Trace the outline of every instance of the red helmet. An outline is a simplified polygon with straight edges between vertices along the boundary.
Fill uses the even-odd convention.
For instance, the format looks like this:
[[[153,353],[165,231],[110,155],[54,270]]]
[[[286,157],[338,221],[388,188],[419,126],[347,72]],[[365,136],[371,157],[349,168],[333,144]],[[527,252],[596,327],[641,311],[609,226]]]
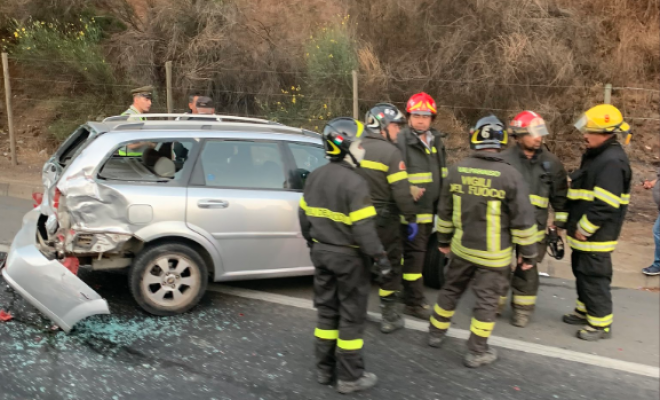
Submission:
[[[428,115],[433,116],[437,116],[436,104],[433,98],[426,93],[422,92],[411,96],[407,103],[406,110],[408,114]]]
[[[549,134],[545,122],[541,116],[535,112],[526,110],[518,114],[510,123],[510,131],[513,136],[531,135],[532,136],[544,136]]]

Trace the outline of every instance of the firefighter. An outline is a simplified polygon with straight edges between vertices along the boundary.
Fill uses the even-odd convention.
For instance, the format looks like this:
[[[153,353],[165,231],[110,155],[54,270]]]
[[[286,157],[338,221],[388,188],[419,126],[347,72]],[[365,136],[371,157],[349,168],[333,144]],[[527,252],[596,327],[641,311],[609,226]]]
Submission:
[[[317,380],[321,384],[330,384],[336,373],[337,383],[336,390],[343,394],[368,389],[376,384],[377,379],[374,374],[366,372],[362,356],[363,338],[371,280],[371,259],[375,260],[374,265],[383,279],[389,279],[392,269],[376,231],[375,224],[376,211],[371,202],[367,183],[355,170],[364,156],[365,150],[360,146],[364,135],[364,124],[351,118],[335,118],[325,126],[323,135],[327,155],[331,162],[311,173],[307,178],[299,212],[301,230],[311,250],[311,258],[315,267],[314,286],[314,302],[318,312],[317,326],[315,331],[316,343]]]
[[[538,254],[536,265],[542,262],[547,251],[546,228],[548,217],[548,208],[550,204],[555,212],[554,223],[549,226],[553,229],[563,229],[568,216],[566,212],[567,174],[562,164],[556,156],[542,147],[543,139],[548,133],[544,120],[536,113],[532,111],[522,111],[512,120],[509,127],[509,132],[516,140],[515,145],[502,152],[501,157],[522,174],[530,195],[530,201],[535,208],[537,229]],[[537,266],[525,271],[518,265],[513,274],[511,281],[511,287],[513,292],[511,303],[513,312],[511,320],[511,324],[518,327],[526,327],[535,307],[539,285],[539,276]],[[500,301],[500,314],[505,304],[508,292],[508,287]]]
[[[430,316],[430,308],[424,296],[423,290],[422,273],[429,239],[432,232],[434,218],[440,194],[443,176],[446,172],[446,156],[441,134],[436,130],[430,127],[437,115],[436,104],[432,97],[425,93],[419,93],[412,96],[407,103],[406,109],[409,125],[398,134],[397,143],[401,151],[406,166],[411,187],[411,193],[416,203],[416,221],[419,226],[418,233],[413,240],[404,242],[403,289],[404,313],[427,321]],[[407,233],[406,221],[402,220],[402,226],[403,236]]]
[[[437,227],[441,253],[451,254],[443,286],[439,293],[430,322],[429,346],[439,347],[447,332],[458,301],[470,282],[477,298],[474,308],[464,365],[473,368],[492,363],[497,359],[495,350],[488,346],[487,341],[494,327],[499,297],[507,285],[512,257],[512,245],[517,245],[522,259],[520,269],[531,270],[537,259],[537,231],[534,210],[530,202],[528,190],[520,173],[504,161],[498,153],[508,140],[504,124],[492,115],[479,120],[470,133],[470,148],[477,151],[451,168],[443,185],[438,214]]]
[[[401,289],[401,263],[403,248],[400,225],[400,215],[408,222],[406,236],[407,240],[413,240],[418,232],[415,204],[411,194],[406,167],[399,150],[395,144],[400,128],[406,121],[405,117],[395,106],[385,103],[375,105],[366,115],[365,122],[368,133],[362,143],[366,153],[359,172],[368,181],[372,201],[377,211],[376,228],[380,239],[387,253],[393,272],[390,279],[381,283],[379,293],[381,301],[382,320],[380,329],[384,333],[390,333],[404,326],[404,319],[399,315],[397,297]]]
[[[630,198],[632,172],[628,158],[617,138],[617,133],[627,134],[626,144],[631,139],[630,127],[623,119],[621,112],[614,106],[606,104],[593,107],[585,112],[574,125],[576,129],[583,133],[587,148],[584,155],[579,169],[570,175],[571,181],[568,193],[568,210],[567,233],[569,245],[572,249],[571,262],[576,281],[577,295],[577,305],[573,313],[564,315],[563,320],[566,324],[585,325],[576,335],[581,339],[592,341],[612,337],[613,307],[610,286],[613,274],[611,255],[615,248],[627,210]]]

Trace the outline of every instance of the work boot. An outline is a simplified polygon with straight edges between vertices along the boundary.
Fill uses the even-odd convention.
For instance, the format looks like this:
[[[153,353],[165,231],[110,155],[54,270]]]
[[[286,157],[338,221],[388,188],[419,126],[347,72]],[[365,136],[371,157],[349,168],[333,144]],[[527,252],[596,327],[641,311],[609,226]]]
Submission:
[[[429,334],[428,345],[436,348],[440,347],[446,336],[446,332],[430,332]]]
[[[406,305],[404,309],[404,314],[412,316],[422,320],[429,321],[431,314],[430,307],[427,303],[422,305],[410,306]]]
[[[530,314],[519,310],[514,309],[513,312],[511,319],[511,324],[514,326],[522,328],[526,327],[528,325],[530,318]]]
[[[564,323],[570,324],[573,325],[584,325],[586,322],[586,316],[585,316],[581,314],[573,313],[568,313],[570,314],[565,314],[562,319]]]
[[[601,339],[608,339],[612,337],[611,327],[601,328],[595,328],[587,324],[585,327],[577,332],[577,337],[584,340],[589,341],[597,341]]]
[[[338,380],[336,388],[337,391],[342,394],[346,394],[354,392],[366,390],[371,388],[375,386],[377,382],[377,377],[374,373],[364,372],[362,377],[355,381],[348,381]]]
[[[330,385],[332,381],[333,377],[333,375],[327,371],[317,370],[317,382],[322,385]]]
[[[397,302],[395,297],[390,298],[381,298],[381,305],[382,319],[380,327],[381,332],[386,333],[390,333],[395,331],[405,326],[405,321],[397,311]]]
[[[490,348],[484,353],[476,353],[470,352],[465,355],[464,360],[464,365],[469,368],[477,368],[481,366],[490,364],[497,360],[497,354],[495,349]]]

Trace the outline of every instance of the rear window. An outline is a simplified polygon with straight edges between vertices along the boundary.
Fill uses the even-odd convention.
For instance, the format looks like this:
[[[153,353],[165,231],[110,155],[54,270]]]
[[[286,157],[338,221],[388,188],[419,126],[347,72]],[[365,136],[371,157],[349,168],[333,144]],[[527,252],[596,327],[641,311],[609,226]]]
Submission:
[[[57,151],[59,152],[59,157],[57,161],[63,166],[68,165],[73,157],[76,153],[85,143],[90,135],[90,131],[84,126],[79,128],[63,143],[61,149]]]

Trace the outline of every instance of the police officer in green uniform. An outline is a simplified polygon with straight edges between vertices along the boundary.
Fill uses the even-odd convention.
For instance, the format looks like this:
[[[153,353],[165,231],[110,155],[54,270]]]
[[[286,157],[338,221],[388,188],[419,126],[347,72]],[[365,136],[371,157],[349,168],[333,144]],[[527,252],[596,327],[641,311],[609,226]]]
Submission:
[[[143,121],[143,117],[132,117],[132,115],[137,115],[147,113],[150,109],[152,104],[153,86],[144,86],[132,90],[133,103],[128,109],[121,114],[121,116],[128,116],[128,121]],[[121,156],[138,157],[142,155],[144,147],[153,147],[152,143],[139,142],[137,143],[132,143],[119,150],[119,155]]]

